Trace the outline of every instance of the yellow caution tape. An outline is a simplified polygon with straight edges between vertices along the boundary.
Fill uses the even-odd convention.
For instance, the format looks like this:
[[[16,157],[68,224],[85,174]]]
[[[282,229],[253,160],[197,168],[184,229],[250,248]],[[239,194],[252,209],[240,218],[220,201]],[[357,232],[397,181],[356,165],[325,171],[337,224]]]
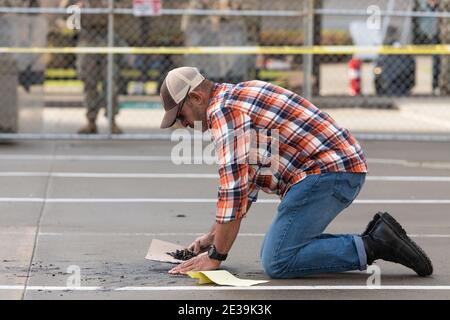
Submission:
[[[310,47],[302,46],[231,46],[209,47],[110,47],[50,47],[44,48],[34,47],[30,48],[18,47],[0,47],[0,53],[24,53],[42,54],[46,53],[63,54],[129,54],[152,55],[164,54],[173,55],[205,54],[214,55],[222,54],[229,55],[235,54],[242,55],[268,54],[285,55],[310,54],[319,55],[371,54],[389,55],[394,54],[425,55],[445,55],[450,54],[450,45],[409,45],[407,46],[315,46]]]

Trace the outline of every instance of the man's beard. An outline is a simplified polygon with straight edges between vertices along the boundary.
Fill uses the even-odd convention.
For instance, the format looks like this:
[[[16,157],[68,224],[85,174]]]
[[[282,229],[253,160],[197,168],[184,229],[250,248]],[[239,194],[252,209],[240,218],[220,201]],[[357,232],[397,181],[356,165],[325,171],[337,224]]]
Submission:
[[[201,122],[202,124],[202,132],[206,131],[208,128],[207,126],[206,115],[204,112],[200,112],[197,110],[193,110],[193,114],[195,118],[195,122]]]

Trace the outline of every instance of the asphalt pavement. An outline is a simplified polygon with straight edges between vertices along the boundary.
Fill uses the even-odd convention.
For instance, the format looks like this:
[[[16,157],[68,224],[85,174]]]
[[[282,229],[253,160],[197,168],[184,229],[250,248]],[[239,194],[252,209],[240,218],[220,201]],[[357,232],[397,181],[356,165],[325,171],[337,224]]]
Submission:
[[[241,278],[271,280],[266,284],[245,288],[222,287],[196,284],[195,280],[183,275],[169,275],[170,264],[144,260],[152,238],[160,239],[186,245],[209,228],[214,221],[218,178],[216,165],[174,165],[170,158],[174,143],[166,141],[86,141],[82,142],[45,141],[0,144],[0,265],[0,299],[376,299],[450,299],[450,144],[442,142],[361,141],[367,157],[370,171],[365,186],[356,201],[333,221],[326,231],[330,233],[361,233],[377,211],[388,211],[401,223],[409,234],[431,257],[435,270],[433,276],[422,279],[403,266],[385,262],[377,262],[382,277],[378,287],[371,281],[373,274],[359,271],[336,274],[325,274],[286,280],[272,280],[263,273],[259,257],[260,243],[277,209],[278,197],[261,193],[242,224],[241,231],[223,268]]]

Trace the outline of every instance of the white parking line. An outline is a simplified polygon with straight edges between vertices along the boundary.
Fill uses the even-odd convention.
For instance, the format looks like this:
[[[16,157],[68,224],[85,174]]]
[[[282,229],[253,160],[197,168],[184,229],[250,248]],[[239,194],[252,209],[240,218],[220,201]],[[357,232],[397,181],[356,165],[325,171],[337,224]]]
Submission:
[[[321,285],[317,286],[263,286],[241,287],[207,286],[197,286],[151,287],[127,287],[114,289],[117,291],[170,291],[185,290],[189,291],[193,290],[206,291],[215,291],[242,290],[257,291],[272,290],[270,291],[279,290],[450,290],[450,286],[418,286],[396,285],[374,286],[354,286],[348,285],[332,286]]]
[[[414,200],[404,199],[389,199],[383,200],[379,199],[381,200],[356,200],[352,203],[355,204],[450,204],[450,200],[448,199],[439,200],[425,199],[420,200],[418,199]]]
[[[83,286],[77,287],[73,287],[53,286],[27,286],[26,289],[28,291],[100,291],[105,290],[104,288],[100,287],[89,286],[81,287]],[[17,285],[0,285],[0,290],[25,290],[25,286]]]
[[[203,232],[40,232],[38,236],[45,237],[78,237],[91,236],[100,237],[98,236],[107,237],[168,237],[166,236],[175,237],[180,237],[184,236],[195,237],[203,235]],[[409,237],[414,238],[450,238],[450,234],[408,234]],[[263,233],[239,233],[237,237],[249,237],[260,238],[266,235]],[[2,234],[5,235],[23,235],[23,232],[13,231],[3,231]]]
[[[4,285],[0,285],[0,291],[15,290],[38,291],[66,291],[70,292],[77,291],[115,291],[119,292],[128,291],[210,291],[281,291],[279,290],[289,291],[304,290],[302,291],[333,290],[429,290],[450,290],[450,286],[446,285],[427,286],[423,285],[384,285],[380,286],[350,285],[329,285],[307,286],[263,286],[241,287],[219,286],[201,285],[203,286],[142,286],[138,287],[133,286],[114,288],[91,286],[70,287],[58,286],[29,286],[25,288],[25,286]]]
[[[137,156],[115,155],[57,155],[35,154],[0,154],[0,160],[22,160],[29,161],[27,160],[38,161],[170,161],[172,157],[168,156]]]
[[[43,177],[66,178],[134,178],[164,178],[175,179],[179,178],[194,179],[217,179],[219,178],[218,174],[212,174],[178,173],[180,174],[174,173],[129,173],[112,173],[78,172],[9,172],[0,172],[0,177]],[[450,182],[450,176],[449,179]]]
[[[203,235],[205,233],[199,232],[40,232],[39,235],[45,237],[73,236],[79,237],[86,236],[103,236],[107,237],[111,236],[118,237],[160,237],[169,236],[173,237],[182,236],[187,236],[194,237]],[[409,237],[414,238],[450,238],[450,234],[408,234]],[[263,237],[266,235],[263,233],[239,233],[238,236],[241,237]],[[2,231],[2,235],[23,235],[23,232],[19,231]]]
[[[8,172],[4,171],[0,173],[0,177],[41,177],[64,178],[113,178],[118,179],[122,178],[143,179],[153,178],[166,179],[218,179],[220,175],[213,173],[109,173],[87,172]],[[366,180],[371,181],[411,182],[450,182],[450,176],[367,176]]]
[[[399,159],[393,159],[373,158],[368,158],[367,161],[371,164],[376,164],[397,165],[407,167],[423,168],[440,169],[450,169],[450,162],[428,161],[418,161]]]
[[[373,181],[382,181],[403,182],[450,182],[450,176],[367,176],[366,180]]]
[[[0,160],[39,161],[172,161],[171,156],[157,155],[59,155],[37,154],[0,154]],[[439,169],[450,169],[450,162],[426,161],[421,161],[401,159],[369,158],[367,158],[368,163],[378,164],[395,165],[410,167],[430,168]],[[214,157],[205,157],[201,158],[195,158],[201,162],[214,163],[215,159]],[[191,160],[195,163],[194,158]]]
[[[47,237],[74,236],[79,237],[87,236],[124,237],[163,237],[167,236],[174,237],[184,236],[195,237],[205,234],[201,232],[155,232],[157,233],[149,232],[40,232],[38,236]],[[450,234],[408,234],[409,237],[414,238],[450,238]],[[239,233],[238,236],[241,237],[263,237],[266,235],[263,233]],[[2,231],[2,235],[23,235],[23,232],[15,231]]]
[[[24,197],[4,197],[0,199],[0,203],[49,203],[56,204],[79,203],[217,203],[217,198],[46,198]],[[450,199],[383,199],[363,199],[359,200],[355,200],[352,204],[450,204]],[[259,199],[255,204],[276,204],[280,203],[280,199]]]
[[[97,236],[132,237],[158,237],[169,236],[173,237],[180,236],[187,236],[196,237],[204,234],[200,232],[196,233],[156,233],[142,233],[110,232],[68,232],[64,233],[60,232],[42,232],[38,235],[47,237],[70,236]],[[450,238],[450,234],[408,234],[409,237],[414,238]],[[266,235],[263,233],[239,233],[238,236],[241,237],[263,237]],[[12,233],[6,232],[2,232],[2,234],[8,234],[6,235],[17,234],[22,234],[18,232]]]

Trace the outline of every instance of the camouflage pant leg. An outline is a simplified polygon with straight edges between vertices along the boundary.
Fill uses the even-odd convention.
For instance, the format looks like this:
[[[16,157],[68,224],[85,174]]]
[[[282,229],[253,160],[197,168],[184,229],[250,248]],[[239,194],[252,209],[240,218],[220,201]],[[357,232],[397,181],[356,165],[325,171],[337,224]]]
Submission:
[[[106,55],[102,55],[101,60],[102,70],[100,82],[100,98],[104,107],[106,117],[108,115],[107,104],[108,81],[107,80],[108,77],[107,72],[107,63],[108,59]],[[113,72],[112,95],[112,103],[113,119],[117,115],[119,111],[118,94],[117,86],[118,80],[118,75],[120,71],[117,61],[119,57],[116,55],[113,60],[113,66],[114,64]]]
[[[87,117],[89,121],[95,121],[101,107],[105,109],[105,114],[107,114],[107,55],[87,54],[79,56],[79,65],[81,78],[84,83],[84,99],[87,110]],[[113,77],[114,82],[113,85],[113,115],[115,116],[118,112],[118,98],[115,83],[117,77]],[[116,70],[113,74],[117,74]]]

